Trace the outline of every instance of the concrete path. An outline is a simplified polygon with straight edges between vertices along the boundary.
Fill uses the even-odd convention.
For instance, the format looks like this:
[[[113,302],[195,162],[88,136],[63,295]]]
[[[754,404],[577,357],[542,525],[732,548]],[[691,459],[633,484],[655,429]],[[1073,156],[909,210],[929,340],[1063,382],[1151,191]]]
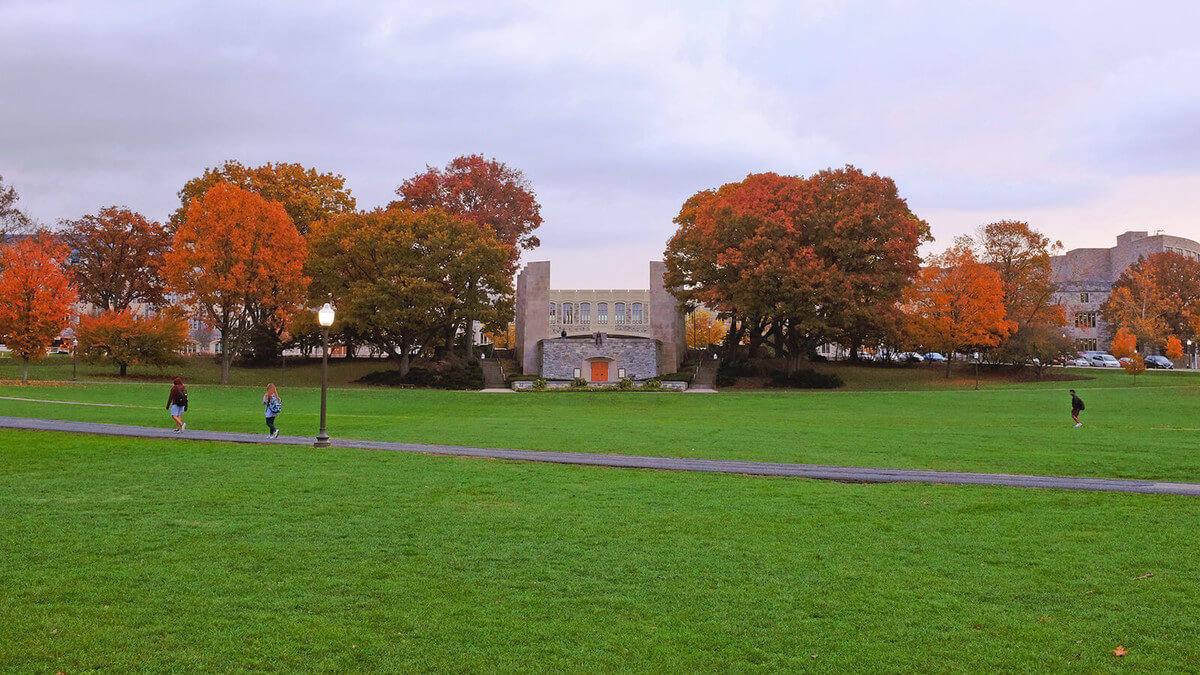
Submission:
[[[336,447],[567,464],[627,468],[712,472],[770,476],[796,477],[851,482],[908,482],[987,485],[1200,496],[1200,484],[1123,479],[1109,479],[916,470],[723,460],[570,452],[500,449],[343,439],[334,438],[331,442]],[[0,417],[0,428],[67,432],[141,438],[310,446],[314,439],[310,437],[284,436],[274,439],[258,434],[197,430],[189,429],[179,435],[167,428],[7,417]]]

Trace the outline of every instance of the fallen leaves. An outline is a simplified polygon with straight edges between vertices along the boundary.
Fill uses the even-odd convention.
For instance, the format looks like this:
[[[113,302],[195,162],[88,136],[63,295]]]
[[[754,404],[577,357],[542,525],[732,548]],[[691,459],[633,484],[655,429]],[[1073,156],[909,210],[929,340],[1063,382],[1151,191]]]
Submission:
[[[1119,645],[1113,652],[1116,657],[1121,657],[1125,656],[1128,652],[1124,647]]]
[[[1134,577],[1134,580],[1141,580],[1153,577],[1155,576],[1154,573],[1149,573],[1136,577]]]

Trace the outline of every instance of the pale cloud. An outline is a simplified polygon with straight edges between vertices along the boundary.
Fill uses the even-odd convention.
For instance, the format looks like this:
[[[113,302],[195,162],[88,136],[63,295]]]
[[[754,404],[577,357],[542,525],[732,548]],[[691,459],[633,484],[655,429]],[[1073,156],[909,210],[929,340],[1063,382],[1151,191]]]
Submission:
[[[231,157],[244,162],[293,161],[344,174],[363,208],[388,203],[397,184],[427,164],[441,165],[456,155],[480,151],[527,172],[544,206],[543,247],[528,258],[554,260],[556,286],[643,286],[645,261],[660,256],[679,206],[690,194],[762,171],[803,174],[848,163],[892,177],[942,243],[993,219],[1022,218],[1071,245],[1104,245],[1122,229],[1164,229],[1194,238],[1200,138],[1200,66],[1193,35],[1200,9],[1190,3],[1162,3],[1152,12],[1113,2],[681,2],[382,2],[339,5],[311,2],[0,2],[0,172],[22,192],[22,204],[45,222],[120,202],[162,219],[176,206],[175,192],[189,178]]]

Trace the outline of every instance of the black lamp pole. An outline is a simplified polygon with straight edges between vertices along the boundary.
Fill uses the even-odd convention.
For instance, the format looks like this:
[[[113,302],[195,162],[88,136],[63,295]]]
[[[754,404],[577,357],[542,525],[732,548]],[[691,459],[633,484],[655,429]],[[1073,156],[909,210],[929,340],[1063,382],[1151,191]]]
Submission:
[[[330,442],[329,437],[326,432],[326,412],[327,390],[328,356],[329,349],[328,344],[329,327],[322,326],[323,347],[321,385],[320,410],[320,429],[314,447],[321,448],[330,446]]]

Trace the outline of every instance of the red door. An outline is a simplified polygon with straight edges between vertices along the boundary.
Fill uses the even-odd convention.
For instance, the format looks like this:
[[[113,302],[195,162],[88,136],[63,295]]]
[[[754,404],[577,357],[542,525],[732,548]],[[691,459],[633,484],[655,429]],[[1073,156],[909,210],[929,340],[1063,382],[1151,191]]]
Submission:
[[[591,382],[608,382],[608,362],[603,361],[591,362]]]

